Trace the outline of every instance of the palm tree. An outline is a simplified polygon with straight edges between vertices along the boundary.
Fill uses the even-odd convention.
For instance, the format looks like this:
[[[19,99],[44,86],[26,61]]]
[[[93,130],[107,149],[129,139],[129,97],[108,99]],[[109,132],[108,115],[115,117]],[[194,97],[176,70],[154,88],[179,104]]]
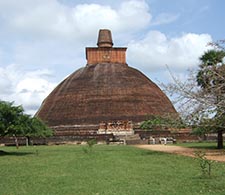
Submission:
[[[225,129],[224,126],[225,126],[224,122],[225,114],[225,107],[221,106],[220,102],[224,101],[225,87],[225,65],[223,62],[223,60],[225,56],[225,51],[221,50],[210,50],[206,52],[200,57],[201,64],[199,66],[199,70],[196,77],[197,82],[198,86],[200,86],[202,90],[206,95],[210,95],[215,98],[214,105],[216,113],[215,114],[214,118],[212,119],[214,128],[215,128],[218,135],[217,140],[217,145],[218,149],[224,148],[223,147],[223,133]]]

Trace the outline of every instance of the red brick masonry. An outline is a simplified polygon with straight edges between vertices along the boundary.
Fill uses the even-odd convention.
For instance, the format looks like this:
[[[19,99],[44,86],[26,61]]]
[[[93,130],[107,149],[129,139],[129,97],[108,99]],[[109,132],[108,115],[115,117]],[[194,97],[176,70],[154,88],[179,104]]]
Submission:
[[[126,49],[128,48],[103,48],[105,47],[97,48],[92,48],[88,47],[87,49],[86,47],[86,55],[87,63],[88,65],[100,63],[106,63],[104,62],[113,63],[118,63],[125,64],[126,62]]]

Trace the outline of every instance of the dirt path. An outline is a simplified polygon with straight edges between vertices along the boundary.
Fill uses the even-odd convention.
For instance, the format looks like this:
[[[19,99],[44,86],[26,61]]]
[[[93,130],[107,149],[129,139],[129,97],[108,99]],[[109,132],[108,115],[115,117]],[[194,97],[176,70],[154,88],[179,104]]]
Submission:
[[[195,157],[195,152],[198,151],[203,151],[199,149],[187,148],[179,146],[171,145],[136,145],[136,147],[144,149],[152,150],[157,151],[165,152],[170,153],[187,156],[194,157]],[[225,162],[225,150],[204,150],[205,154],[206,152],[206,157],[211,160],[222,161],[220,162]]]

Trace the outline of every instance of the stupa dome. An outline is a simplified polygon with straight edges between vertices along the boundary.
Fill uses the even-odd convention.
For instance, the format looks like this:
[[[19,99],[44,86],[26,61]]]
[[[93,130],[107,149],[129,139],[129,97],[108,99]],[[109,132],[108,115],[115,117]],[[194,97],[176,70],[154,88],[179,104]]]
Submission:
[[[167,97],[157,85],[139,71],[127,65],[126,60],[126,48],[114,48],[112,42],[111,33],[109,30],[103,29],[99,36],[102,34],[106,37],[98,37],[98,47],[86,48],[87,65],[73,73],[56,87],[43,102],[37,114],[38,117],[45,121],[48,125],[53,127],[58,126],[85,125],[89,125],[93,124],[97,125],[103,121],[131,121],[135,123],[146,120],[149,115],[163,116],[167,114],[176,115],[177,117],[177,113],[169,99]]]

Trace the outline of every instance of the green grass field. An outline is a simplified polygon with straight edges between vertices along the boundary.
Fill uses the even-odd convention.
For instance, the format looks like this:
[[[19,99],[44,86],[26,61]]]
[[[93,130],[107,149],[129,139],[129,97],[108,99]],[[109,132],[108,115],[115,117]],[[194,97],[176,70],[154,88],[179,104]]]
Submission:
[[[114,146],[96,145],[91,152],[86,152],[87,146],[63,145],[65,146],[50,146],[22,147],[18,150],[13,147],[0,147],[0,150],[4,150],[6,153],[0,155],[0,195],[200,195],[198,194],[210,195],[214,194],[221,195],[225,195],[225,163],[214,163],[211,178],[203,177],[197,160],[193,158],[139,149],[129,146]]]
[[[179,145],[185,147],[191,148],[202,149],[217,149],[217,143],[215,142],[211,142],[203,141],[205,142],[200,142],[180,143],[176,145]],[[225,150],[225,146],[224,144],[224,148]]]

